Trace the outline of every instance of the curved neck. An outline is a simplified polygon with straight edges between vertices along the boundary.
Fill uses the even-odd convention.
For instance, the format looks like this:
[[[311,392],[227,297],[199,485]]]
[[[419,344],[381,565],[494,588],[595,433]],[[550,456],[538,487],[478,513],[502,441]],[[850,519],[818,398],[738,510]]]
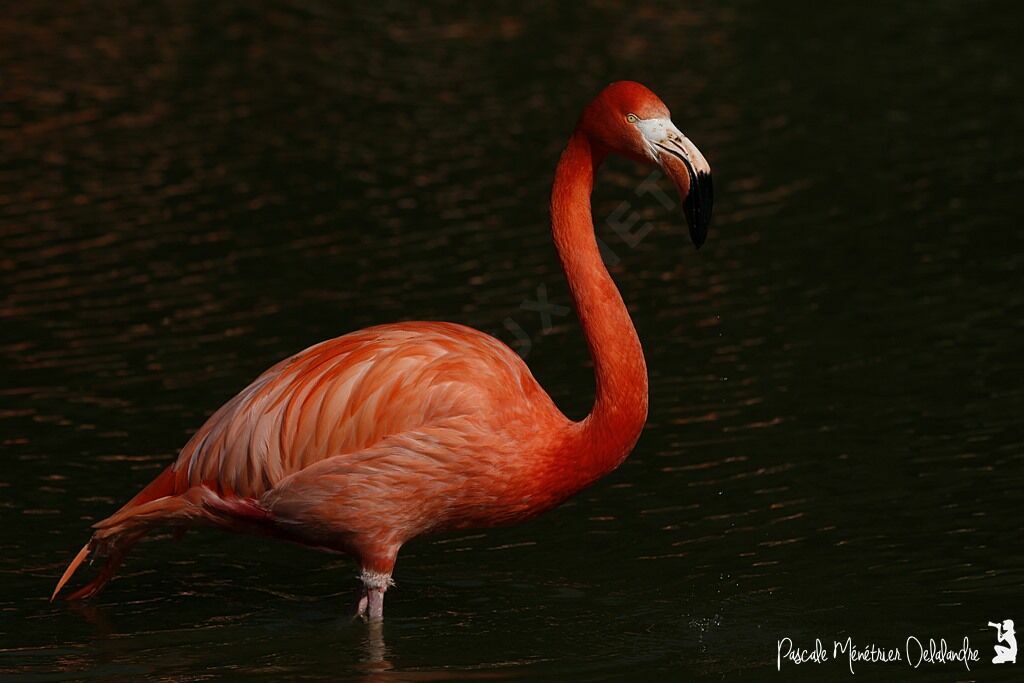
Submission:
[[[591,196],[595,173],[603,159],[603,153],[594,149],[585,133],[578,131],[573,134],[557,166],[551,200],[552,230],[557,250],[571,290],[572,299],[583,329],[595,369],[596,397],[592,411],[586,419],[574,425],[574,452],[579,461],[579,476],[586,484],[609,472],[624,460],[637,440],[646,420],[648,404],[648,379],[642,348],[626,307],[602,260],[595,235],[591,211]]]

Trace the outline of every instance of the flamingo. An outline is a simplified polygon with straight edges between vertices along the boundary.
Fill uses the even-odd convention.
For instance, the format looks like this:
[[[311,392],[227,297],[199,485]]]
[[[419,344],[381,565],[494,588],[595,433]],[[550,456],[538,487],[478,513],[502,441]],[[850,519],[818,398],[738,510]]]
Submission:
[[[698,148],[673,124],[667,106],[639,82],[620,81],[605,87],[583,112],[557,164],[550,205],[553,237],[593,362],[596,387],[593,408],[584,420],[572,421],[561,412],[516,353],[497,339],[469,327],[445,322],[406,322],[369,327],[313,346],[274,365],[213,414],[185,445],[174,462],[114,514],[95,524],[91,538],[69,564],[50,598],[56,597],[88,555],[107,558],[97,577],[67,597],[78,600],[95,596],[114,575],[129,548],[156,528],[207,525],[230,531],[261,534],[351,556],[361,565],[361,588],[355,615],[379,622],[399,549],[412,539],[428,534],[517,523],[549,510],[615,469],[632,452],[648,414],[648,378],[642,348],[624,302],[602,261],[595,236],[590,201],[596,171],[609,153],[661,167],[678,188],[694,246],[701,247],[709,229],[713,197],[710,167]]]

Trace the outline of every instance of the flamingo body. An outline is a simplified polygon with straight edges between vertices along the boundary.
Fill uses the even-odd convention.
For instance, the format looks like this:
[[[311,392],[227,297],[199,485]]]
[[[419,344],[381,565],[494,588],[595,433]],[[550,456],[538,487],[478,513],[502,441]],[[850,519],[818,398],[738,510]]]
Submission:
[[[315,345],[271,367],[210,417],[185,446],[174,463],[112,516],[98,523],[91,541],[79,552],[58,583],[55,596],[91,552],[109,557],[96,579],[69,597],[93,596],[112,577],[128,548],[156,527],[202,524],[235,531],[263,534],[354,556],[362,565],[364,590],[359,609],[378,619],[399,548],[409,540],[425,534],[519,522],[549,509],[618,466],[634,446],[647,417],[647,374],[641,346],[621,298],[600,258],[589,207],[595,169],[609,151],[661,164],[680,189],[695,243],[701,244],[710,214],[710,184],[704,159],[673,125],[663,104],[642,85],[626,82],[610,85],[585,112],[558,165],[552,197],[552,231],[595,366],[596,400],[589,417],[577,423],[564,416],[515,352],[496,339],[466,326],[437,322],[410,322],[372,327]]]
[[[565,488],[550,470],[560,443],[548,435],[562,433],[569,424],[517,355],[495,339],[471,328],[448,323],[411,322],[370,328],[313,346],[268,370],[215,414],[193,437],[172,467],[175,495],[202,485],[224,496],[254,499],[270,514],[272,532],[312,545],[343,549],[359,557],[365,566],[387,571],[402,543],[424,533],[513,521],[527,517],[558,502]]]

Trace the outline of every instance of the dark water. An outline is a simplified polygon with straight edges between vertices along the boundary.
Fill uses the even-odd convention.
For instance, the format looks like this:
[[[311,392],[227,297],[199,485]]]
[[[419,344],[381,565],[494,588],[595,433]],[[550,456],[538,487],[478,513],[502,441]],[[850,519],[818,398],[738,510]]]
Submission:
[[[199,2],[24,3],[0,15],[0,397],[0,677],[38,681],[64,679],[499,679],[592,680],[656,674],[674,679],[850,679],[843,662],[775,669],[777,640],[846,639],[901,649],[907,636],[970,640],[982,659],[973,666],[860,664],[857,677],[921,680],[1010,677],[1014,667],[991,665],[994,620],[1024,619],[1021,519],[1024,298],[1020,190],[1024,177],[1021,10],[1016,3],[726,3],[438,5],[363,3],[356,12],[318,0],[295,0],[250,8]],[[402,552],[382,631],[346,619],[356,568],[343,559],[268,541],[206,533],[141,545],[106,593],[89,605],[48,604],[54,582],[94,521],[107,515],[161,469],[205,417],[268,365],[317,341],[372,324],[403,319],[447,319],[474,325],[515,344],[564,411],[580,417],[590,404],[593,380],[575,318],[555,315],[551,330],[520,303],[544,293],[557,306],[569,302],[547,229],[546,206],[554,162],[582,106],[609,80],[643,80],[662,96],[717,171],[715,228],[701,253],[688,246],[681,216],[635,193],[648,172],[618,162],[603,171],[594,216],[611,216],[623,202],[654,227],[635,248],[601,226],[644,344],[653,384],[649,427],[624,467],[562,508],[521,527],[415,542]]]

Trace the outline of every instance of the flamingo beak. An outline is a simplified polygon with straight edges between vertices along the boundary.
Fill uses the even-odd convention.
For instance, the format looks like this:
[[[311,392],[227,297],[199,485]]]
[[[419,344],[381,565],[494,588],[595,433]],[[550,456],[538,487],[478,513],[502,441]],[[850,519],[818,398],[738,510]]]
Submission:
[[[712,217],[713,186],[710,166],[698,148],[667,118],[641,120],[638,124],[651,159],[658,163],[675,184],[680,195],[691,238],[696,248],[700,248],[706,240]]]

